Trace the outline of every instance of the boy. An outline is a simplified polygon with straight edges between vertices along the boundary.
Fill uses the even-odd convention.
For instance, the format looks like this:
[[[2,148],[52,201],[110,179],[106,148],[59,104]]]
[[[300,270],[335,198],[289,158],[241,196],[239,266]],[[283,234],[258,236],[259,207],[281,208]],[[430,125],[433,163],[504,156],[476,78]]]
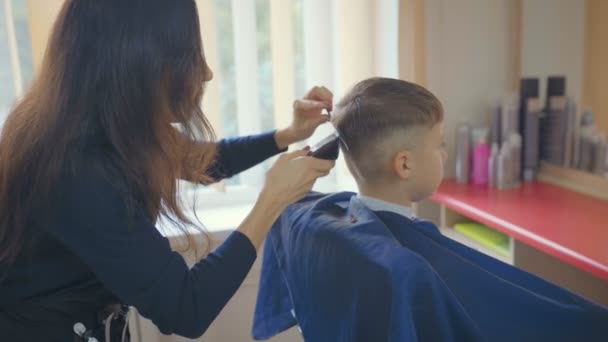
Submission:
[[[347,164],[357,183],[359,193],[313,194],[288,208],[274,226],[267,240],[253,331],[255,339],[265,339],[298,323],[306,341],[600,341],[608,335],[608,310],[532,275],[484,255],[441,235],[433,224],[413,218],[411,205],[430,196],[440,184],[446,155],[443,144],[443,109],[438,99],[423,87],[405,81],[383,78],[371,78],[358,83],[335,107],[332,121],[338,130]]]
[[[426,89],[418,85],[400,80],[385,78],[371,78],[358,83],[336,106],[332,121],[346,146],[343,150],[348,167],[357,182],[360,199],[371,209],[392,208],[400,212],[411,212],[411,205],[430,196],[438,187],[443,177],[443,164],[447,158],[443,135],[443,108],[438,99]]]

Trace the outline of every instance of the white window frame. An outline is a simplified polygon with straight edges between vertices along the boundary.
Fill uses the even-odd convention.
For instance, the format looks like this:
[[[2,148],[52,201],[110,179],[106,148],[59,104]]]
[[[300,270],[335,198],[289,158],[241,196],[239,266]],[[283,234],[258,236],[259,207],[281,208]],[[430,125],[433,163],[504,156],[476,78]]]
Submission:
[[[15,98],[19,98],[22,94],[24,88],[23,83],[24,83],[22,74],[21,63],[19,57],[18,41],[17,39],[14,14],[11,0],[2,0],[6,19],[8,49],[11,66],[11,71],[13,78],[13,85],[15,92]],[[0,129],[1,129],[10,109],[8,105],[4,113],[5,108],[0,108],[4,112],[0,112]]]
[[[9,51],[11,63],[11,69],[13,76],[13,84],[15,89],[16,99],[23,93],[23,80],[19,56],[18,43],[16,33],[14,14],[12,6],[12,0],[3,0],[5,9]]]
[[[304,49],[306,64],[306,78],[307,88],[317,85],[325,85],[335,91],[336,101],[352,84],[345,83],[375,75],[398,77],[398,12],[399,0],[303,0],[304,32]],[[239,135],[257,134],[261,132],[259,116],[256,9],[254,0],[232,0],[235,57],[238,131]],[[294,93],[293,75],[285,75],[286,71],[293,73],[293,46],[286,47],[278,44],[289,44],[283,40],[292,38],[290,22],[282,19],[292,4],[292,0],[270,0],[273,67],[273,86],[275,97],[275,125],[285,125],[289,113],[281,112],[281,107],[288,105],[294,100],[283,98],[303,95]],[[263,184],[264,176],[262,165],[257,166],[240,174],[241,185],[199,188],[195,190],[197,210],[204,210],[222,207],[247,205],[254,202]],[[348,28],[353,22],[365,26],[358,29],[373,31],[369,38],[368,49],[356,52],[366,54],[353,63],[364,63],[362,75],[344,75],[347,71],[341,68],[345,58],[352,58],[353,51],[341,51],[345,49],[357,49],[360,45],[353,46],[348,37]],[[344,191],[356,191],[356,184],[341,157],[331,175],[318,181],[314,190],[325,192]],[[306,144],[312,145],[328,135],[333,130],[328,124],[319,128]],[[370,20],[362,22],[358,18],[368,11]],[[186,198],[191,198],[193,191],[185,191]],[[289,85],[279,85],[274,82],[289,82]],[[280,25],[280,32],[273,32],[276,28]],[[215,33],[206,31],[203,36]]]

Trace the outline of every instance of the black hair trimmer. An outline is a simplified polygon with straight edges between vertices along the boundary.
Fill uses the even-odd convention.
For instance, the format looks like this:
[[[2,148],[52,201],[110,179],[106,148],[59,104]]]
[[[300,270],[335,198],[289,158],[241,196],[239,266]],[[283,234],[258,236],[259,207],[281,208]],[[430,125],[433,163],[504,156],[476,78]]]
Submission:
[[[333,134],[325,138],[317,144],[312,148],[308,155],[319,159],[330,160],[337,160],[339,155],[340,138],[337,132],[334,132]]]
[[[340,145],[348,151],[348,147],[342,138],[336,126],[334,132],[329,136],[325,138],[315,145],[307,155],[320,159],[329,160],[337,160],[339,155]],[[327,115],[331,122],[331,111],[328,111]]]

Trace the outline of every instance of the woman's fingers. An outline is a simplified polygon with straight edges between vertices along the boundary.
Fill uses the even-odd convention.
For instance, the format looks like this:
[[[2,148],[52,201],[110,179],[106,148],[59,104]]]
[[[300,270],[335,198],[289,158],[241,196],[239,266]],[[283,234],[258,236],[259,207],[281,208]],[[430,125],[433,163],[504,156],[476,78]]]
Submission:
[[[330,172],[328,171],[312,171],[306,176],[305,181],[314,183],[317,179],[327,176]]]
[[[331,160],[327,160],[311,157],[308,160],[309,166],[312,170],[320,172],[329,172],[335,165],[335,161]]]
[[[279,157],[285,160],[292,160],[298,158],[307,156],[310,150],[310,147],[305,147],[305,148],[291,152],[284,153]]]
[[[306,165],[303,167],[306,171],[302,174],[303,182],[307,183],[312,181],[313,183],[317,179],[328,175],[336,162],[323,160],[311,157],[307,157],[304,159],[303,157],[302,162]]]
[[[316,179],[313,180],[308,182],[304,184],[303,185],[300,190],[298,194],[297,193],[298,200],[306,196],[312,189],[313,188],[316,181]]]
[[[304,149],[282,154],[278,161],[273,165],[266,175],[266,181],[265,188],[272,193],[285,199],[288,204],[302,197],[311,190],[317,179],[328,174],[335,164],[335,162],[308,157],[309,149]]]
[[[306,94],[305,99],[309,99],[321,101],[330,104],[330,108],[327,109],[331,109],[331,105],[333,102],[333,93],[327,88],[323,86],[315,86]]]
[[[317,110],[328,109],[329,105],[325,102],[316,100],[306,99],[297,99],[299,100],[295,100],[293,105],[293,109],[297,111],[306,111]]]

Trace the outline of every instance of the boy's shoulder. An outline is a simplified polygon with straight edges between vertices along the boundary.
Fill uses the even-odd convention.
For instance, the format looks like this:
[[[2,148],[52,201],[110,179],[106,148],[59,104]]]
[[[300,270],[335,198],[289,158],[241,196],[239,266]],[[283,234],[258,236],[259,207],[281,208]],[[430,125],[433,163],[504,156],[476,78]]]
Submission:
[[[310,232],[321,230],[326,233],[330,231],[347,239],[360,247],[362,251],[366,250],[375,260],[377,256],[382,256],[382,260],[377,260],[386,265],[391,264],[393,259],[396,263],[395,266],[404,260],[410,260],[415,263],[426,264],[417,254],[405,248],[399,243],[399,239],[393,230],[394,226],[406,224],[419,226],[423,229],[438,231],[432,223],[420,220],[412,220],[394,213],[376,212],[369,209],[362,204],[352,200],[356,193],[350,192],[341,192],[329,193],[311,192],[301,200],[291,206],[283,215],[288,221],[290,230],[301,228]],[[385,215],[390,215],[390,220],[385,219]]]

